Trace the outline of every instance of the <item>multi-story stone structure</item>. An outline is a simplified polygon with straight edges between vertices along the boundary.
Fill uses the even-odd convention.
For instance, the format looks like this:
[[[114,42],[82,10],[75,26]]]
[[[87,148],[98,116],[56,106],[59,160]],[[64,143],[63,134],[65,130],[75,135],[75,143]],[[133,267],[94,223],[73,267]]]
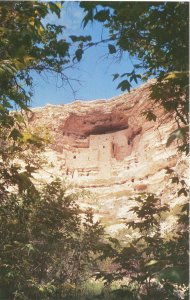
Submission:
[[[178,196],[175,189],[171,191],[171,186],[166,171],[166,167],[172,167],[185,179],[185,164],[183,158],[177,155],[175,142],[167,149],[166,144],[167,139],[176,126],[173,116],[164,112],[159,105],[154,103],[150,97],[149,83],[145,85],[128,93],[109,100],[103,100],[87,102],[77,101],[67,105],[60,105],[56,106],[48,105],[44,108],[34,109],[29,121],[32,128],[42,128],[48,132],[51,138],[51,142],[44,153],[49,163],[48,167],[38,174],[42,180],[46,180],[50,174],[61,176],[64,180],[68,180],[78,187],[90,191],[95,196],[96,202],[91,203],[97,215],[115,222],[113,226],[121,228],[121,217],[131,218],[129,197],[133,195],[144,192],[156,193],[159,197],[163,194],[162,200],[174,206],[178,204]],[[147,120],[143,113],[148,110],[153,110],[158,117],[156,122]],[[81,207],[87,206],[82,198]]]

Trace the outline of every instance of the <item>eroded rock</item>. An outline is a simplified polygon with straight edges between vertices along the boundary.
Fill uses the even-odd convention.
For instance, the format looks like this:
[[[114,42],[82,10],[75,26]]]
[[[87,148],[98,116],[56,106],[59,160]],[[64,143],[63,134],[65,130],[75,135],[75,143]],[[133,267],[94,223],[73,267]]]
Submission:
[[[51,137],[51,142],[45,153],[49,164],[38,176],[47,180],[47,173],[59,175],[73,183],[76,187],[88,190],[92,193],[92,200],[90,204],[101,218],[106,218],[108,223],[113,222],[118,228],[122,227],[121,216],[132,217],[129,211],[128,199],[136,193],[145,192],[151,192],[160,195],[164,195],[165,201],[171,195],[170,186],[167,179],[168,177],[165,170],[166,167],[174,167],[179,163],[179,158],[176,153],[176,145],[174,142],[170,148],[166,148],[166,141],[169,135],[175,127],[174,119],[168,114],[166,115],[159,105],[154,103],[150,97],[150,82],[126,94],[107,100],[102,100],[86,102],[78,101],[65,105],[48,105],[42,108],[35,108],[29,117],[29,123],[32,128],[38,127],[43,128],[48,131]],[[143,114],[144,111],[153,108],[158,118],[157,122],[147,121]],[[174,195],[171,201],[175,201],[176,197]],[[109,224],[111,229],[113,229],[113,224]],[[83,202],[81,205],[85,206]]]

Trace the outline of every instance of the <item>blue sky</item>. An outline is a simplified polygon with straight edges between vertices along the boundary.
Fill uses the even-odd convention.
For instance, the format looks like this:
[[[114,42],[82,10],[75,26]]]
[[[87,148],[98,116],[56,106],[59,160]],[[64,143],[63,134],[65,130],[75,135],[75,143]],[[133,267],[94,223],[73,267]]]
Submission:
[[[34,96],[31,105],[32,107],[43,106],[48,103],[55,104],[61,104],[70,103],[76,99],[81,100],[107,99],[121,94],[122,92],[117,89],[118,82],[112,82],[112,74],[128,72],[132,71],[132,66],[131,61],[127,54],[126,54],[119,63],[114,60],[112,55],[106,56],[107,52],[108,53],[106,45],[100,45],[86,51],[82,59],[76,69],[70,70],[69,76],[78,80],[80,80],[80,85],[77,81],[72,83],[73,87],[76,92],[75,95],[69,86],[65,85],[60,88],[60,81],[54,76],[47,74],[42,77],[34,74]],[[61,18],[58,20],[55,15],[50,15],[46,21],[67,26],[66,27],[65,34],[66,37],[70,35],[91,35],[93,40],[97,41],[101,39],[101,36],[106,37],[107,33],[105,29],[102,32],[102,25],[98,23],[89,24],[85,29],[82,28],[81,23],[83,16],[83,11],[78,6],[77,2],[66,2],[62,11]]]

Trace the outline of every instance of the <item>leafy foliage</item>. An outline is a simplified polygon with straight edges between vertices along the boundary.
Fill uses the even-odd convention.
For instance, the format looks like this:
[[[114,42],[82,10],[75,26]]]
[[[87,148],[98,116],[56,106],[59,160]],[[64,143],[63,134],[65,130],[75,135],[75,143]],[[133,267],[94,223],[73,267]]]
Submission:
[[[59,74],[63,79],[67,80],[64,70],[71,65],[69,55],[69,44],[64,38],[60,38],[61,34],[63,37],[64,26],[58,26],[44,21],[50,13],[54,13],[59,18],[61,10],[61,3],[49,2],[36,2],[32,1],[28,2],[16,1],[11,2],[1,2],[0,7],[1,22],[0,33],[1,44],[0,47],[0,61],[1,65],[0,70],[0,123],[4,126],[13,126],[13,119],[9,113],[10,108],[13,108],[15,104],[22,109],[27,110],[32,95],[33,81],[31,72],[36,72],[40,74],[46,71],[53,72]]]
[[[102,227],[97,223],[93,222],[92,214],[90,211],[84,212],[84,217],[82,218],[79,208],[75,201],[76,195],[67,195],[66,190],[58,179],[34,194],[29,191],[20,193],[7,195],[1,204],[1,260],[0,289],[1,299],[18,299],[56,299],[64,298],[67,294],[63,286],[68,283],[75,288],[85,277],[85,272],[89,272],[89,268],[93,261],[92,254],[103,233]]]
[[[43,187],[37,188],[33,180],[33,175],[44,162],[41,157],[41,153],[47,141],[41,133],[30,131],[25,121],[25,116],[20,113],[10,112],[16,105],[27,113],[33,86],[31,71],[39,73],[47,71],[59,73],[63,80],[67,80],[64,70],[73,64],[69,55],[69,43],[62,38],[64,27],[47,23],[45,19],[52,12],[59,18],[61,10],[61,4],[52,2],[19,2],[1,2],[0,7],[1,21],[0,36],[1,40],[0,51],[0,91],[0,141],[1,145],[0,154],[0,193],[1,199],[0,208],[1,230],[0,269],[0,299],[57,299],[64,298],[73,293],[77,286],[85,276],[93,261],[92,254],[103,232],[102,226],[93,222],[92,212],[88,211],[81,213],[73,195],[66,195],[66,190],[59,180]],[[91,236],[95,237],[92,241]]]
[[[98,275],[109,283],[122,278],[126,279],[128,283],[124,286],[119,288],[115,292],[118,296],[123,295],[123,297],[127,296],[131,299],[151,299],[155,300],[159,298],[164,299],[182,299],[188,291],[188,236],[188,211],[187,204],[182,205],[181,212],[178,217],[178,222],[172,236],[168,239],[167,235],[163,235],[161,228],[161,220],[163,213],[170,211],[168,205],[162,205],[160,199],[153,194],[141,194],[135,198],[137,205],[130,210],[135,214],[134,221],[126,222],[126,226],[133,229],[134,238],[130,242],[126,241],[125,245],[114,244],[110,244],[112,250],[109,255],[112,259],[112,271],[104,272],[101,270]],[[106,251],[103,256],[107,257]]]
[[[93,42],[90,36],[70,36],[70,40],[78,45],[73,60],[69,54],[70,43],[63,38],[64,26],[46,23],[47,17],[51,12],[60,18],[61,3],[55,2],[1,2],[0,7],[1,22],[0,33],[1,42],[0,49],[0,193],[1,200],[0,205],[0,299],[26,299],[69,299],[76,298],[76,293],[84,299],[80,292],[81,284],[91,277],[104,280],[104,287],[101,294],[95,299],[183,299],[188,299],[188,206],[185,202],[181,207],[176,227],[171,238],[164,237],[161,232],[161,218],[164,213],[169,212],[169,207],[162,204],[160,198],[152,194],[141,194],[136,197],[136,206],[131,209],[135,216],[134,221],[126,222],[127,229],[136,233],[136,237],[130,242],[126,240],[123,244],[115,238],[105,237],[102,226],[93,220],[92,211],[82,211],[76,203],[77,195],[70,194],[59,179],[43,186],[34,186],[33,175],[44,162],[40,155],[47,141],[39,132],[31,132],[27,127],[22,113],[9,113],[16,106],[27,112],[33,88],[31,70],[39,73],[48,71],[60,74],[63,80],[68,80],[65,74],[66,69],[82,59],[85,49],[100,43]],[[122,79],[117,88],[130,91],[132,82],[153,77],[158,78],[152,85],[152,97],[163,106],[166,112],[172,113],[177,123],[177,128],[168,139],[167,147],[177,138],[181,139],[181,150],[187,152],[188,96],[188,3],[162,2],[158,3],[106,2],[80,2],[80,6],[85,10],[84,27],[90,22],[97,21],[110,30],[108,38],[101,42],[108,43],[108,53],[113,56],[128,51],[131,57],[139,60],[133,69],[121,75],[117,73],[113,75],[113,80]],[[187,197],[188,193],[186,183],[169,167],[166,172],[170,175],[171,184],[178,186],[178,197]],[[112,291],[110,287],[113,282],[124,278],[128,280],[126,285]],[[156,116],[152,110],[144,113],[149,121],[156,121]]]
[[[176,2],[145,3],[137,2],[106,2],[81,2],[80,5],[86,14],[83,21],[83,25],[87,26],[88,22],[101,22],[104,27],[108,29],[108,38],[101,41],[108,44],[108,49],[110,54],[115,54],[116,57],[121,56],[125,51],[129,54],[131,61],[135,61],[133,64],[133,70],[120,75],[115,73],[113,79],[122,79],[117,88],[121,89],[121,91],[130,90],[131,86],[130,82],[134,81],[137,83],[139,79],[148,80],[150,77],[158,79],[152,83],[151,92],[151,96],[154,101],[159,102],[166,111],[172,113],[177,123],[177,130],[185,132],[184,128],[188,123],[188,98],[189,100],[188,89],[189,82],[188,73],[188,11],[188,3]],[[186,152],[188,151],[188,135],[184,133],[182,145],[179,149]],[[154,112],[146,112],[148,119],[155,120]],[[174,135],[172,135],[168,143],[169,144]]]

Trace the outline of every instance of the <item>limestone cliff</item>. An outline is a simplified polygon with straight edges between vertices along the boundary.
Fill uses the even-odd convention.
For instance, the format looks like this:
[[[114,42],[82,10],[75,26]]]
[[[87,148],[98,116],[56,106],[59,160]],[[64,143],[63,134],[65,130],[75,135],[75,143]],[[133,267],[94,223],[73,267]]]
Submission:
[[[176,192],[170,190],[171,185],[168,179],[165,168],[173,167],[185,177],[185,164],[182,158],[176,155],[176,146],[174,142],[170,148],[166,148],[166,141],[175,126],[172,116],[163,112],[161,108],[150,99],[150,87],[149,83],[120,96],[107,100],[97,100],[88,102],[78,101],[64,105],[48,105],[44,107],[34,109],[29,116],[29,123],[32,128],[36,127],[48,131],[51,138],[51,142],[45,152],[49,164],[37,176],[44,180],[48,180],[50,174],[57,174],[74,184],[76,188],[82,188],[91,192],[92,197],[80,202],[82,208],[90,206],[94,209],[96,215],[102,218],[109,226],[109,231],[115,231],[122,228],[122,218],[131,218],[130,208],[133,202],[128,201],[129,197],[140,192],[152,192],[158,195],[164,195],[163,201],[170,202],[171,206],[176,207]],[[142,113],[146,110],[153,108],[158,117],[157,121],[147,121]]]

